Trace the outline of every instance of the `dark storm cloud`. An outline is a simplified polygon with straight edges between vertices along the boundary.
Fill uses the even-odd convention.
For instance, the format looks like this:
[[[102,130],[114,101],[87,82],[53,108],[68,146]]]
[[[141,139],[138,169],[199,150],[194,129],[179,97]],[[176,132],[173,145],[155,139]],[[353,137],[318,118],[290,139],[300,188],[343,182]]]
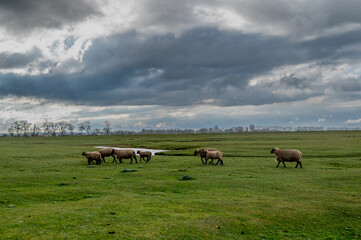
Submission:
[[[280,84],[286,86],[295,88],[300,89],[304,89],[309,87],[310,86],[309,79],[302,78],[298,78],[294,76],[294,74],[291,74],[293,75],[283,77],[280,80]]]
[[[333,85],[333,88],[337,90],[341,90],[343,92],[361,92],[361,78],[348,78],[338,82]]]
[[[0,69],[9,69],[25,67],[26,66],[42,56],[41,51],[37,48],[33,48],[33,49],[27,52],[23,53],[0,53]]]
[[[0,26],[3,26],[8,32],[16,34],[25,34],[30,32],[35,29],[44,28],[60,28],[67,24],[81,21],[91,16],[101,14],[97,9],[97,5],[94,1],[80,0],[75,1],[71,0],[30,0],[32,1],[24,0],[12,0],[10,1],[0,1]]]
[[[97,105],[151,105],[156,104],[163,105],[182,106],[209,102],[216,105],[224,106],[241,105],[259,105],[269,103],[292,101],[306,99],[310,97],[324,94],[324,86],[313,89],[313,80],[305,78],[300,78],[292,74],[284,77],[274,84],[247,85],[252,78],[269,72],[275,68],[290,64],[299,64],[314,61],[320,64],[327,62],[328,64],[349,58],[350,51],[344,49],[361,41],[361,34],[357,32],[352,32],[339,36],[331,36],[304,42],[296,42],[283,38],[221,30],[214,28],[195,28],[178,37],[170,34],[147,36],[134,31],[94,40],[92,44],[83,57],[84,70],[80,73],[69,75],[57,74],[32,77],[28,76],[0,75],[0,95],[31,96],[82,104]],[[274,91],[281,86],[285,89],[308,89],[312,91],[291,95],[283,95]],[[360,58],[353,54],[351,58]]]

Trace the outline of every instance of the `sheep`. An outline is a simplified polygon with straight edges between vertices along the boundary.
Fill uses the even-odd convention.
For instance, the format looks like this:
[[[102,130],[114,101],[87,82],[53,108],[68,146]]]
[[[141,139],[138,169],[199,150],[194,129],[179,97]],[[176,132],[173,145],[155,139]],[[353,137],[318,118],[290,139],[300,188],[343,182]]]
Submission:
[[[218,151],[218,149],[214,148],[203,148],[199,149],[196,149],[194,152],[194,156],[199,155],[200,155],[202,163],[202,164],[206,164],[207,162],[207,161],[205,162],[204,163],[203,158],[205,158],[205,150],[212,151]]]
[[[151,159],[152,152],[148,151],[142,151],[138,150],[137,153],[138,154],[140,155],[140,163],[142,159],[145,160],[144,158],[146,157],[147,158],[146,163]]]
[[[125,159],[131,159],[131,160],[130,164],[131,163],[133,162],[133,158],[134,158],[136,163],[137,163],[137,160],[136,155],[134,150],[122,150],[114,149],[114,153],[117,157],[119,161],[119,163],[123,163],[122,162],[123,157]]]
[[[276,155],[275,161],[278,161],[278,163],[276,167],[279,167],[279,164],[282,162],[284,166],[285,167],[286,167],[285,162],[297,162],[296,168],[297,168],[299,164],[301,168],[303,168],[301,163],[302,153],[298,150],[281,150],[278,148],[273,148],[270,153],[272,153]]]
[[[99,165],[101,162],[101,157],[102,157],[100,153],[98,152],[84,152],[83,151],[82,156],[85,156],[88,160],[88,164],[90,165],[93,161],[94,160],[95,160],[97,165]]]
[[[205,157],[205,164],[207,163],[208,159],[212,159],[210,163],[210,164],[212,163],[213,165],[213,160],[216,159],[218,159],[217,163],[215,164],[216,166],[219,162],[223,167],[223,153],[217,150],[218,151],[214,151],[206,150],[204,151]]]
[[[114,154],[114,149],[112,148],[103,148],[103,149],[96,151],[99,152],[102,156],[102,160],[105,164],[105,157],[112,156],[113,158],[113,162],[117,162],[116,161]]]

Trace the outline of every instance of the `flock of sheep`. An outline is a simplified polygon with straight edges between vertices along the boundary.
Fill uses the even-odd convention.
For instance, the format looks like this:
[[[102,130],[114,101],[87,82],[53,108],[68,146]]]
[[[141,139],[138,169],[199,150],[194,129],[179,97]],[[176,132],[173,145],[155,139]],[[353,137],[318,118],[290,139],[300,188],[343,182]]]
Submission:
[[[130,163],[133,163],[133,158],[137,164],[136,154],[134,150],[120,150],[112,148],[104,148],[94,152],[83,152],[82,155],[86,157],[89,165],[95,161],[95,164],[101,164],[101,162],[105,162],[105,157],[113,156],[113,162],[117,163],[116,158],[119,160],[119,164],[123,162],[122,159],[131,159]],[[286,168],[285,162],[297,162],[295,169],[299,164],[301,168],[303,168],[301,163],[302,153],[298,150],[281,150],[278,148],[273,148],[270,152],[276,155],[275,162],[279,161],[276,167],[279,167],[281,161]],[[199,155],[203,165],[207,164],[208,160],[212,160],[208,163],[214,165],[213,160],[217,159],[218,160],[216,164],[217,166],[219,162],[223,167],[223,153],[215,148],[204,148],[200,149],[196,149],[194,152],[194,155]],[[147,163],[151,158],[152,153],[149,151],[142,151],[138,150],[137,153],[140,157],[140,163],[142,159]]]
[[[137,164],[137,161],[136,154],[134,150],[120,150],[112,148],[108,147],[110,148],[104,148],[100,150],[93,152],[83,152],[81,156],[85,156],[88,160],[88,164],[94,163],[94,160],[97,165],[101,164],[101,162],[105,162],[105,157],[110,157],[112,155],[113,159],[112,163],[117,162],[116,157],[119,161],[119,163],[123,163],[122,159],[129,159],[132,161],[129,163],[133,163],[133,158]],[[140,163],[142,159],[146,162],[148,162],[151,158],[152,153],[149,151],[142,151],[138,150],[137,152],[140,156]]]

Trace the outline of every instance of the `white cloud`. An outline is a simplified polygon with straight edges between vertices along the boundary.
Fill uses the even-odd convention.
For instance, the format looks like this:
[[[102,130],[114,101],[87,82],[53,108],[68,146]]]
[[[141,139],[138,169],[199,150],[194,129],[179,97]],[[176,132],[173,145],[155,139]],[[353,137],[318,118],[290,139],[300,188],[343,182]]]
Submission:
[[[356,124],[361,123],[361,117],[360,119],[356,119],[354,120],[350,119],[344,122],[347,124]]]

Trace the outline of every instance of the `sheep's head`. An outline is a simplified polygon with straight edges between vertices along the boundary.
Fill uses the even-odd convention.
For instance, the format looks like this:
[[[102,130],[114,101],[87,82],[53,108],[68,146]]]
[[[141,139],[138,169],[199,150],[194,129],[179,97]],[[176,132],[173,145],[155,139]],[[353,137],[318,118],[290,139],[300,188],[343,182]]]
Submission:
[[[201,150],[197,149],[194,151],[194,156],[200,153],[198,152]]]
[[[84,153],[83,151],[82,156],[85,156],[85,152]]]
[[[140,150],[139,151],[138,149],[137,154],[140,154]]]
[[[270,153],[273,153],[277,150],[279,150],[279,148],[273,148]]]

